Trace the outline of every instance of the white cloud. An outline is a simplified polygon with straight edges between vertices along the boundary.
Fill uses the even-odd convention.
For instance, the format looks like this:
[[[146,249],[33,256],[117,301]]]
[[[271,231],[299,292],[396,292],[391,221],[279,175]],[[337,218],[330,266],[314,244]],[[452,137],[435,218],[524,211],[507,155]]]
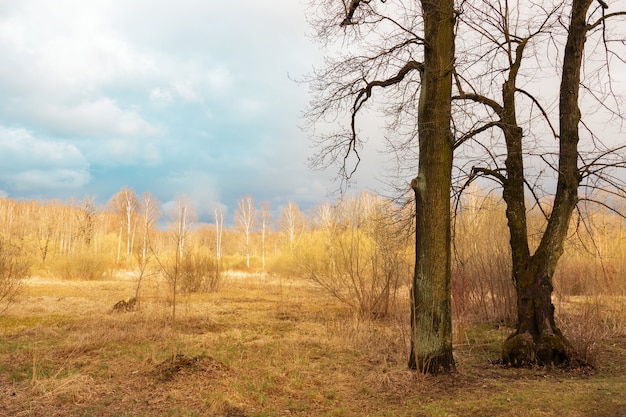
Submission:
[[[85,101],[70,105],[48,104],[37,111],[36,116],[42,121],[62,134],[68,134],[76,136],[89,138],[98,137],[138,137],[157,136],[162,134],[162,129],[151,124],[142,118],[140,114],[133,109],[123,109],[112,99],[104,97],[93,100]]]
[[[87,171],[79,171],[71,169],[51,169],[47,170],[39,169],[31,169],[11,174],[7,180],[13,187],[17,191],[45,190],[47,191],[55,189],[78,189],[88,184],[91,179],[91,177]]]
[[[176,94],[178,96],[187,102],[202,103],[204,101],[200,93],[198,93],[192,83],[188,81],[174,81],[172,84],[172,89]]]
[[[265,101],[253,98],[244,98],[239,101],[239,106],[242,111],[248,116],[262,112],[267,108],[267,104]]]
[[[306,182],[307,172],[296,161],[305,161],[306,143],[300,131],[293,132],[305,94],[293,92],[297,86],[288,80],[287,73],[298,76],[298,68],[306,70],[311,66],[311,49],[303,41],[306,29],[301,1],[277,0],[270,5],[252,0],[228,2],[137,0],[11,0],[0,3],[0,92],[0,120],[12,126],[22,126],[26,141],[9,152],[7,142],[0,143],[0,167],[5,167],[1,159],[12,158],[23,162],[2,170],[1,187],[11,194],[16,187],[78,187],[87,183],[91,188],[121,181],[145,183],[148,176],[164,202],[178,193],[189,194],[201,213],[211,214],[214,207],[227,194],[240,196],[251,192],[244,177],[277,184],[259,188],[281,192],[295,188],[290,184]],[[261,133],[272,138],[262,145],[255,138]],[[161,169],[183,173],[170,179]],[[50,156],[56,154],[59,164],[52,166]],[[93,166],[94,179],[90,183],[89,165]],[[27,148],[44,150],[27,153]]]
[[[213,176],[207,173],[195,169],[177,173],[171,176],[167,182],[166,186],[171,187],[176,193],[180,193],[190,198],[198,215],[201,216],[210,215],[213,213],[214,207],[220,204],[220,195],[216,180]]]
[[[233,82],[233,77],[230,71],[229,71],[224,67],[217,66],[209,69],[207,76],[208,85],[214,90],[219,92],[227,90],[232,86]]]
[[[174,100],[172,92],[167,89],[160,87],[156,87],[151,90],[149,94],[151,101],[159,105],[167,105],[169,104]]]
[[[89,171],[89,165],[79,149],[75,146],[66,142],[55,142],[35,137],[32,133],[22,129],[8,129],[0,126],[0,153],[3,157],[0,163],[0,181],[13,190],[36,190],[68,188],[78,188],[88,184],[91,178]]]
[[[159,164],[163,159],[161,152],[157,144],[150,140],[146,139],[141,139],[129,140],[122,138],[114,138],[105,140],[94,141],[91,145],[85,152],[89,160],[100,165],[112,166],[129,165],[133,165],[137,164],[151,166]]]

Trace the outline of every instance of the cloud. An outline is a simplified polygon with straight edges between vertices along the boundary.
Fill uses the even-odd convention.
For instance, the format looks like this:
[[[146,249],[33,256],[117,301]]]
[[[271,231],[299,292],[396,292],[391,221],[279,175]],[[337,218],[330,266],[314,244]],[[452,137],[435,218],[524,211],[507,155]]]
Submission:
[[[13,159],[16,163],[0,163],[0,188],[15,196],[48,190],[48,196],[58,197],[62,190],[73,190],[78,198],[88,192],[106,200],[123,186],[156,193],[163,202],[173,199],[179,192],[190,196],[200,215],[212,216],[214,205],[234,206],[239,197],[250,193],[260,201],[285,201],[292,196],[320,195],[323,181],[312,180],[306,168],[307,143],[303,134],[295,128],[307,99],[305,90],[287,78],[310,67],[314,49],[304,38],[306,28],[301,1],[277,0],[271,7],[261,1],[243,0],[232,2],[128,0],[57,0],[51,3],[39,0],[13,0],[0,8],[0,92],[0,125],[20,128],[0,130],[3,136],[21,136],[23,141],[10,150],[8,141],[0,141],[3,159]],[[49,156],[57,154],[58,164],[53,164]]]
[[[35,113],[35,117],[62,136],[70,135],[85,138],[112,137],[144,137],[157,136],[163,134],[163,129],[153,125],[147,121],[134,109],[122,109],[112,98],[103,97],[66,106],[51,103]]]
[[[152,166],[160,164],[163,160],[162,152],[158,143],[147,140],[130,140],[122,138],[113,138],[107,140],[95,141],[86,149],[85,154],[92,163],[104,166],[139,165]]]
[[[33,191],[40,192],[45,190],[78,189],[88,184],[91,179],[89,165],[80,150],[69,142],[56,142],[36,137],[30,132],[23,129],[10,129],[0,126],[0,153],[3,157],[0,163],[0,181],[9,192],[20,191]]]
[[[220,204],[220,192],[213,176],[205,172],[193,169],[182,172],[175,173],[169,177],[165,186],[170,187],[172,191],[175,190],[177,194],[181,194],[187,196],[194,207],[196,212],[201,219],[212,216],[214,208]]]

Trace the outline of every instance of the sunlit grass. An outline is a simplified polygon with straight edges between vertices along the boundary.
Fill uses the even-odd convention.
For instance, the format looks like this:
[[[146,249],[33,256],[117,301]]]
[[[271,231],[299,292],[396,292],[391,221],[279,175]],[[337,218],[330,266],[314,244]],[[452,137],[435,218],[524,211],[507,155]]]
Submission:
[[[451,376],[425,377],[406,370],[408,325],[402,313],[382,320],[363,320],[310,284],[293,280],[287,282],[266,277],[242,276],[228,280],[219,292],[180,296],[176,321],[172,324],[165,285],[147,281],[140,311],[112,314],[112,303],[133,293],[133,280],[65,281],[34,279],[29,283],[33,288],[0,321],[0,384],[5,388],[0,395],[0,408],[12,415],[130,415],[270,416],[293,415],[336,416],[556,416],[615,415],[626,403],[626,352],[623,333],[608,334],[598,344],[596,371],[564,371],[556,369],[507,369],[491,363],[499,358],[499,346],[511,329],[499,324],[474,324],[466,321],[455,334],[455,355],[458,371]],[[570,311],[580,312],[575,302]]]

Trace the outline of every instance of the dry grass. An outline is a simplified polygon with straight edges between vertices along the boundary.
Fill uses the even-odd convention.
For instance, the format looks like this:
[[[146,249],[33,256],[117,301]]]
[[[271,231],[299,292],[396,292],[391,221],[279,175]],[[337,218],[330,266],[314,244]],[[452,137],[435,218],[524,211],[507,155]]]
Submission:
[[[622,332],[604,333],[595,345],[596,371],[575,371],[552,369],[506,369],[489,363],[498,358],[500,342],[510,329],[465,323],[457,326],[456,360],[459,372],[451,376],[423,377],[406,370],[407,345],[405,317],[390,317],[383,321],[362,321],[313,286],[299,281],[242,275],[229,277],[218,293],[181,296],[176,323],[171,324],[166,287],[155,281],[145,282],[139,312],[111,314],[113,304],[134,294],[134,281],[123,278],[105,281],[65,281],[34,279],[28,283],[28,292],[0,320],[0,415],[15,416],[464,416],[485,415],[518,416],[617,416],[626,409],[626,335]],[[578,315],[580,305],[572,301],[570,312]]]

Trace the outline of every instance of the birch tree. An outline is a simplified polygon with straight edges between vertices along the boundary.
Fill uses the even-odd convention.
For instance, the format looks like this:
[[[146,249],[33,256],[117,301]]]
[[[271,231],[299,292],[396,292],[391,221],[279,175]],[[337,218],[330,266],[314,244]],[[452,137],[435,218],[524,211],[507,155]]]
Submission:
[[[132,253],[132,245],[131,243],[135,218],[139,205],[136,193],[132,188],[127,187],[123,187],[119,192],[112,197],[110,204],[114,212],[119,217],[120,225],[120,231],[118,237],[118,249],[117,262],[119,263],[121,255],[121,245],[123,233],[125,231],[126,241],[126,256],[130,256]]]
[[[238,208],[235,212],[235,220],[238,225],[244,234],[246,258],[246,267],[250,269],[250,245],[251,235],[253,231],[256,220],[256,212],[252,196],[249,195],[239,200]]]
[[[282,211],[279,223],[286,237],[289,247],[291,256],[294,254],[294,249],[298,239],[303,232],[306,226],[306,218],[299,209],[297,204],[290,200]]]
[[[142,259],[146,260],[149,246],[150,235],[161,213],[158,200],[151,192],[143,192],[141,198],[140,207],[142,226],[143,237],[142,252]]]
[[[270,208],[269,203],[266,202],[261,204],[260,220],[261,224],[261,249],[262,265],[262,269],[265,270],[266,262],[266,241],[269,230],[271,218]]]
[[[223,210],[219,207],[215,207],[214,212],[214,217],[216,233],[216,256],[218,263],[218,268],[221,260],[222,248],[222,239],[224,223],[224,217]]]

